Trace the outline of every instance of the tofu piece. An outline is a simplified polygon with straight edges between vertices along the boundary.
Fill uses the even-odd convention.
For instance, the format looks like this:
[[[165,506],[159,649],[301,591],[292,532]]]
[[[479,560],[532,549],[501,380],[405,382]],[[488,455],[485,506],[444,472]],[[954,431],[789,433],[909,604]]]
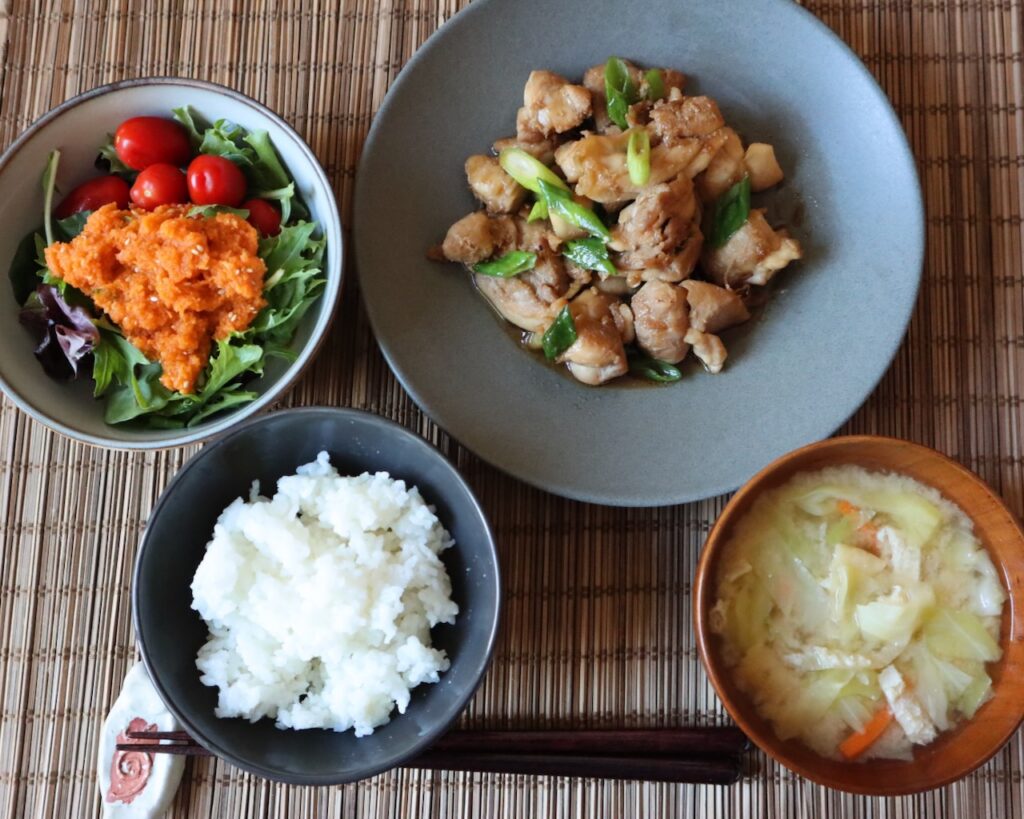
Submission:
[[[925,745],[933,741],[937,733],[935,727],[921,705],[908,690],[904,678],[894,666],[889,665],[879,674],[878,681],[895,719],[913,744]]]

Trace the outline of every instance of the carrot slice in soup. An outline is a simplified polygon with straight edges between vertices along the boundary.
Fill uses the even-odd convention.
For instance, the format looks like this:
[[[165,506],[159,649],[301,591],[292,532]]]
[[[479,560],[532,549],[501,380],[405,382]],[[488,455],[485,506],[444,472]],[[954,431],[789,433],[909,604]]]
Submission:
[[[839,751],[846,760],[853,760],[864,752],[881,737],[893,719],[892,711],[887,707],[882,707],[865,726],[863,731],[851,735],[839,745]]]

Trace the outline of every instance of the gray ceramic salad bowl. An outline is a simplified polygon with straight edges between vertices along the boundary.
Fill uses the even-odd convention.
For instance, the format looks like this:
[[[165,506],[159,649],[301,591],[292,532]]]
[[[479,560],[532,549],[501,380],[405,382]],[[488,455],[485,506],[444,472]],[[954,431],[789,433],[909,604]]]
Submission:
[[[296,784],[325,785],[358,780],[394,767],[431,744],[456,719],[476,689],[490,661],[499,621],[501,588],[495,544],[483,511],[459,473],[439,452],[417,436],[387,420],[356,410],[312,408],[278,412],[246,423],[206,447],[187,463],[167,488],[150,517],[136,563],[132,595],[133,622],[145,664],[161,697],[189,733],[217,756],[260,776]],[[452,664],[436,684],[417,686],[405,714],[392,713],[391,721],[365,737],[325,730],[278,730],[271,720],[218,719],[214,714],[217,691],[201,684],[195,662],[198,650],[208,637],[206,625],[192,608],[191,582],[220,512],[236,498],[248,495],[252,481],[258,479],[263,493],[272,494],[278,478],[315,459],[325,449],[342,476],[382,470],[417,487],[456,542],[442,555],[460,611],[453,625],[440,624],[431,630],[433,645],[446,651]]]
[[[887,98],[858,58],[821,21],[789,0],[657,0],[639,5],[610,0],[478,0],[443,26],[402,71],[377,115],[364,150],[357,180],[353,236],[361,290],[380,348],[407,391],[430,416],[469,449],[502,470],[548,491],[584,501],[627,506],[656,506],[691,501],[730,491],[780,454],[830,434],[862,404],[888,367],[903,337],[916,299],[923,257],[924,217],[913,155]],[[771,297],[750,322],[723,334],[730,357],[720,375],[707,375],[690,359],[678,384],[585,386],[523,348],[478,294],[464,268],[427,260],[426,249],[440,242],[451,224],[479,206],[467,188],[463,164],[469,155],[487,153],[494,140],[514,134],[526,80],[534,69],[548,69],[578,82],[583,72],[615,55],[645,66],[674,68],[687,74],[686,94],[709,94],[745,140],[772,143],[787,176],[779,189],[755,195],[754,207],[765,207],[803,243],[804,259],[778,274]]]
[[[25,412],[56,431],[88,444],[127,449],[158,449],[193,443],[214,436],[268,407],[286,391],[313,358],[331,322],[341,289],[344,253],[340,219],[329,180],[310,148],[284,120],[256,101],[221,85],[183,78],[152,78],[124,81],[97,88],[66,101],[37,121],[0,156],[0,183],[6,193],[0,202],[0,219],[5,226],[0,236],[0,263],[5,279],[0,285],[0,340],[5,353],[0,359],[0,388]],[[292,358],[268,357],[263,375],[245,382],[244,389],[256,393],[256,399],[197,421],[192,427],[161,429],[135,422],[113,425],[105,422],[105,401],[92,395],[91,363],[85,362],[85,374],[76,380],[54,380],[45,373],[33,354],[36,340],[18,321],[19,302],[7,274],[20,240],[43,223],[44,196],[40,178],[51,150],[62,151],[55,184],[64,195],[82,182],[101,173],[94,165],[98,150],[122,121],[132,116],[171,116],[171,110],[185,106],[210,123],[223,118],[252,131],[265,131],[326,243],[321,275],[325,280],[321,293],[298,324],[288,347]]]

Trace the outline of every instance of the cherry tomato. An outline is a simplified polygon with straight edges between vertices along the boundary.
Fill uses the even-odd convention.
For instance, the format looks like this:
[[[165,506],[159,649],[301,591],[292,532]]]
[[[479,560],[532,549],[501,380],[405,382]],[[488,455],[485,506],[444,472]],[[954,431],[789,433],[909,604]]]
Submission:
[[[281,217],[276,207],[264,199],[249,199],[241,207],[249,211],[248,221],[264,236],[272,236],[279,233],[281,225]]]
[[[129,185],[118,176],[110,175],[90,180],[73,189],[61,202],[54,211],[56,218],[62,219],[81,211],[93,211],[108,203],[115,203],[118,208],[125,209],[129,203]]]
[[[188,203],[188,191],[185,174],[175,164],[157,163],[149,166],[140,172],[131,190],[132,203],[143,209],[153,209],[160,205]]]
[[[245,197],[247,183],[243,173],[233,162],[220,156],[201,154],[189,164],[187,172],[189,194],[193,203],[200,205],[219,205],[236,208],[240,206]]]
[[[128,167],[137,170],[142,170],[154,164],[163,163],[179,166],[187,165],[192,153],[188,132],[179,123],[165,118],[145,116],[131,118],[121,123],[117,129],[114,140],[115,149],[118,156]]]

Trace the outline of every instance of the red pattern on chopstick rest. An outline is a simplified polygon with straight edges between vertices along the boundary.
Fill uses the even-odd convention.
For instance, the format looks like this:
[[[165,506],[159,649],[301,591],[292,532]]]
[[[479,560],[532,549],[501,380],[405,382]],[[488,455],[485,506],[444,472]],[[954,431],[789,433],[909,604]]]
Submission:
[[[106,795],[106,801],[130,804],[146,787],[152,766],[152,755],[145,752],[115,750],[112,760],[110,776],[110,786]],[[117,736],[116,744],[146,744],[148,740],[127,737],[127,731],[156,731],[159,727],[155,724],[147,724],[146,720],[136,717],[130,721],[126,729]]]

